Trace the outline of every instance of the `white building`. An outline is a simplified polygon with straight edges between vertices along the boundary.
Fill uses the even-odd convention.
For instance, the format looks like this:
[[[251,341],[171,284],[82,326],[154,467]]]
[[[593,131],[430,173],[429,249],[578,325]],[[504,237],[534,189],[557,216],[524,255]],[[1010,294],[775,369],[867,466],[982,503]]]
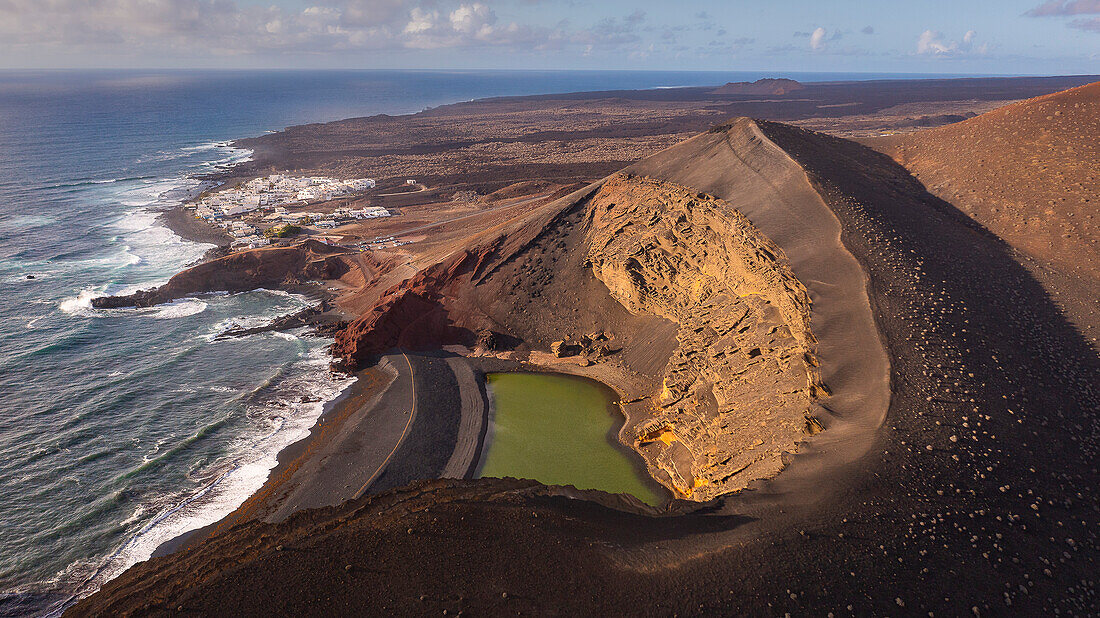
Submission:
[[[380,207],[367,207],[357,210],[349,210],[349,215],[354,218],[359,219],[386,217],[391,216],[391,214],[387,209]]]

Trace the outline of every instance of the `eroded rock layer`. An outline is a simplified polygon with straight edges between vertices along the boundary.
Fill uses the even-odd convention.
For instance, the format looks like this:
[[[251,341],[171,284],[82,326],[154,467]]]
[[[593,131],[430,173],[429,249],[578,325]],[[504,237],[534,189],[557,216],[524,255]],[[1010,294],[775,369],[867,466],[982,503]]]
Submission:
[[[676,347],[663,373],[661,391],[653,397],[651,418],[635,427],[634,444],[651,465],[667,473],[679,496],[705,499],[744,487],[751,480],[772,475],[782,468],[782,455],[818,424],[808,415],[809,403],[822,392],[814,361],[814,337],[810,329],[810,299],[804,286],[794,277],[781,250],[724,201],[675,184],[621,174],[608,180],[588,203],[588,257],[593,273],[630,312],[660,315],[678,324]]]

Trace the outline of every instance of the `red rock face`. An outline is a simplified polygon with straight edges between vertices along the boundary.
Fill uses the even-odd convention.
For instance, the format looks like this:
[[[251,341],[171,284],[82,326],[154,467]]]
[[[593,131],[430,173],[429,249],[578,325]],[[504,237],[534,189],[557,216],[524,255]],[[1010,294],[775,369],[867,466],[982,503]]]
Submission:
[[[421,349],[453,344],[471,344],[475,338],[474,332],[457,323],[458,319],[453,309],[447,306],[447,291],[468,284],[471,274],[481,270],[490,248],[475,252],[465,251],[457,256],[425,270],[386,292],[373,307],[336,334],[331,353],[340,359],[338,366],[353,372],[368,357],[394,348]]]
[[[395,348],[412,349],[434,347],[447,344],[468,343],[472,338],[472,331],[453,325],[447,311],[441,303],[411,290],[402,290],[381,300],[376,306],[336,334],[332,350],[333,355],[341,359],[338,365],[352,372],[359,367],[361,362],[373,355]]]

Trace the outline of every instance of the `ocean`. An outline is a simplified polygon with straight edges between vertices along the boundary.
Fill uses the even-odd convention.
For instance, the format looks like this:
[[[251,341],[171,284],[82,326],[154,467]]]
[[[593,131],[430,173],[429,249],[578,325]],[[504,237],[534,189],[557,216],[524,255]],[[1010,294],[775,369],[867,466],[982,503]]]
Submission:
[[[305,298],[277,291],[206,295],[147,309],[95,310],[89,305],[92,297],[152,287],[201,257],[209,247],[179,238],[158,222],[158,212],[180,203],[202,187],[192,176],[248,159],[250,152],[232,148],[227,141],[297,124],[381,113],[397,114],[479,97],[592,90],[678,87],[782,76],[808,81],[902,77],[889,75],[625,72],[171,71],[0,71],[0,615],[52,615],[139,561],[168,539],[222,518],[262,485],[280,449],[306,435],[324,406],[352,381],[328,370],[327,341],[299,331],[222,340],[216,335],[235,326],[256,325],[307,306]]]

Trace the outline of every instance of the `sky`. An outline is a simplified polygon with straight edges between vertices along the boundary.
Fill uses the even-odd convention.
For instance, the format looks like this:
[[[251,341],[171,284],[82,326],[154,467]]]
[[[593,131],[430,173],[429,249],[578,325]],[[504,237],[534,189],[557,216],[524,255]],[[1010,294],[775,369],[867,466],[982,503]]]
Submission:
[[[253,68],[705,70],[1019,74],[1100,74],[1100,0],[606,0],[595,2],[571,0],[0,0],[0,68]]]

